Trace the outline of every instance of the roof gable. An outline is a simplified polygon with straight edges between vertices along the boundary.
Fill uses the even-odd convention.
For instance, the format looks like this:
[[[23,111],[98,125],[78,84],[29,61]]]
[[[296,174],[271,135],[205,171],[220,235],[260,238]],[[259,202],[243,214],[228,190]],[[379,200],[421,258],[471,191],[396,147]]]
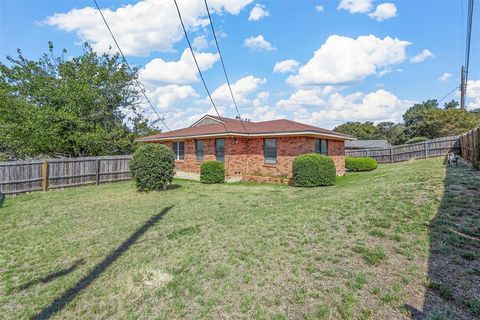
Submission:
[[[208,115],[205,115],[190,126],[191,127],[197,127],[205,125],[220,124],[224,122],[217,117],[212,116]]]

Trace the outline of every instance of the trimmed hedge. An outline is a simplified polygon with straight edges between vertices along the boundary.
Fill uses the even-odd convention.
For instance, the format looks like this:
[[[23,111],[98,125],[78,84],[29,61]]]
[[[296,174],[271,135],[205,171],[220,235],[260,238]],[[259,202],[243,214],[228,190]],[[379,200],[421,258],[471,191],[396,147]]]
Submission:
[[[336,178],[336,169],[333,161],[331,157],[313,153],[297,156],[294,160],[292,166],[293,175],[292,180],[294,186],[301,187],[312,187],[332,185],[335,184]]]
[[[210,184],[219,183],[223,183],[225,180],[225,175],[224,164],[221,162],[213,160],[214,161],[207,161],[202,163],[200,173],[200,179],[201,183]]]
[[[347,157],[345,160],[345,166],[347,171],[355,172],[366,171],[370,171],[376,169],[378,165],[376,160],[372,158],[357,158]]]
[[[166,190],[168,184],[172,182],[174,174],[175,159],[175,155],[171,149],[161,144],[149,144],[144,144],[137,148],[133,154],[130,163],[131,172],[137,188],[140,191]]]

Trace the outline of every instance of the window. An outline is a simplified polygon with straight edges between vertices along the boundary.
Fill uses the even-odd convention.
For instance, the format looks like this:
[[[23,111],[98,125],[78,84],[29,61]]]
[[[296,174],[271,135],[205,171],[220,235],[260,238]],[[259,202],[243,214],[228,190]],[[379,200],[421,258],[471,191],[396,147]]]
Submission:
[[[323,139],[315,139],[315,152],[320,154],[327,155],[328,151],[328,141]]]
[[[276,156],[277,158],[276,151],[276,139],[264,139],[264,162],[268,164],[276,164]]]
[[[199,163],[200,162],[204,160],[204,141],[202,140],[195,140],[195,145],[196,159]]]
[[[225,139],[216,139],[215,142],[215,150],[216,160],[222,162],[224,162],[225,158]]]
[[[180,141],[178,142],[173,142],[173,150],[176,156],[176,160],[184,160],[185,148],[185,143],[184,141]]]

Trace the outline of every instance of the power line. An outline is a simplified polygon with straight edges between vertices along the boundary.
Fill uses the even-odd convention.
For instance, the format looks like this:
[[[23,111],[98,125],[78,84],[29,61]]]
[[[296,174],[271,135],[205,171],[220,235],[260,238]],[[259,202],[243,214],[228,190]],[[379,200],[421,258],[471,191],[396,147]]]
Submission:
[[[97,0],[93,0],[95,4],[97,9],[101,16],[116,46],[124,61],[127,66],[128,70],[133,74],[134,73],[120,47],[117,41],[106,20],[97,2]],[[164,121],[164,117],[160,116],[160,115],[154,107],[147,95],[143,87],[143,86],[137,78],[134,79],[138,86],[141,92],[150,106],[151,108],[165,127],[169,132],[171,130],[170,129],[166,124]]]
[[[468,5],[467,29],[466,36],[466,41],[465,62],[465,69],[466,67],[465,81],[468,82],[469,66],[470,55],[471,39],[472,30],[473,18],[474,0],[469,0]]]
[[[457,85],[454,89],[447,94],[437,102],[439,104],[454,92],[461,86],[459,85]]]
[[[242,119],[235,99],[233,93],[224,62],[220,48],[218,42],[214,28],[213,23],[208,6],[207,1],[208,0],[204,0],[205,5],[207,12],[209,18],[210,24],[215,41],[218,53],[219,53],[220,58],[222,66],[229,90],[236,110],[239,117],[239,119],[243,127],[245,132],[248,133],[244,123]]]
[[[174,0],[175,5],[176,7],[180,22],[182,27],[188,44],[192,55],[199,74],[210,100],[219,118],[222,122],[225,129],[228,135],[230,134],[229,130],[227,128],[225,121],[223,121],[217,108],[212,98],[209,90],[207,86],[198,63],[195,55],[184,24],[182,18],[181,13],[176,0]]]

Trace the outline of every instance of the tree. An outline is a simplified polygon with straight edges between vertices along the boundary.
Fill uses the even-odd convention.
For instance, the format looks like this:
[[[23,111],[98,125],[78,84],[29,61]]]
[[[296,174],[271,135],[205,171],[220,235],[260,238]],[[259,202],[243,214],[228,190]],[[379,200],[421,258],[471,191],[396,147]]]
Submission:
[[[444,104],[444,109],[455,109],[459,107],[459,103],[456,101],[452,99],[450,102]]]
[[[381,122],[376,125],[379,130],[380,133],[383,138],[388,140],[390,143],[395,145],[400,144],[404,144],[407,139],[407,137],[405,133],[405,126],[402,124],[396,124],[392,122]]]
[[[347,122],[334,128],[334,131],[341,133],[348,134],[353,136],[359,139],[369,140],[374,139],[381,139],[382,136],[378,128],[371,122],[367,122],[363,123],[359,122]]]
[[[426,122],[426,117],[430,114],[439,110],[437,100],[427,100],[427,101],[420,103],[415,104],[405,112],[403,116],[404,122],[406,129],[406,133],[409,138],[413,137],[422,136],[430,138],[434,135],[430,127]]]
[[[48,52],[37,61],[27,59],[19,49],[17,58],[7,57],[9,65],[0,63],[0,138],[7,152],[14,154],[18,157],[42,155],[57,156],[91,156],[129,153],[133,151],[135,138],[151,129],[147,121],[141,117],[138,106],[142,103],[135,85],[138,70],[134,68],[133,73],[123,64],[119,55],[97,54],[85,43],[83,55],[69,59],[64,59],[65,49],[60,57],[54,56],[54,46],[50,42]],[[127,121],[133,123],[133,127],[126,126]]]

